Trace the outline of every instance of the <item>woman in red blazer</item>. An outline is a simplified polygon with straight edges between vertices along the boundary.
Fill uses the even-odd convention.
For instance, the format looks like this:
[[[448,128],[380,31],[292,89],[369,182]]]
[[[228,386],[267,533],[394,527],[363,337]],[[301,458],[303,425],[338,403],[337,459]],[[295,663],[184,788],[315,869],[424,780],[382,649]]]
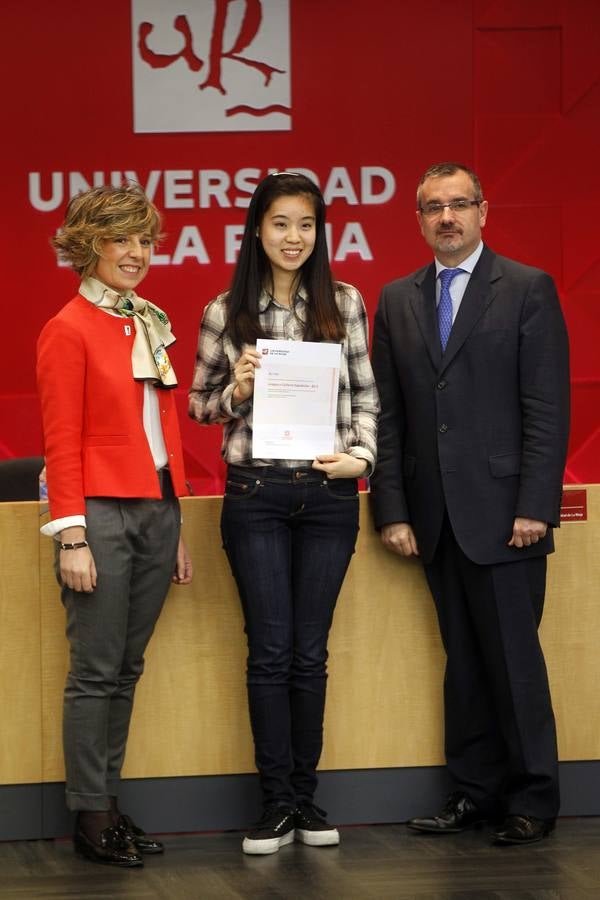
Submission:
[[[186,494],[182,449],[172,388],[177,384],[166,348],[175,340],[166,313],[134,293],[148,269],[152,247],[160,232],[160,214],[137,185],[95,188],[72,199],[64,222],[53,242],[57,252],[82,278],[78,294],[45,325],[38,342],[38,385],[41,400],[51,521],[41,529],[57,541],[57,562],[70,646],[70,665],[64,696],[64,744],[67,806],[77,812],[74,840],[75,851],[94,861],[122,866],[142,866],[142,853],[161,853],[164,846],[144,833],[118,808],[117,795],[136,683],[143,671],[144,653],[171,583],[184,584],[191,582],[192,565],[180,535],[179,496]]]

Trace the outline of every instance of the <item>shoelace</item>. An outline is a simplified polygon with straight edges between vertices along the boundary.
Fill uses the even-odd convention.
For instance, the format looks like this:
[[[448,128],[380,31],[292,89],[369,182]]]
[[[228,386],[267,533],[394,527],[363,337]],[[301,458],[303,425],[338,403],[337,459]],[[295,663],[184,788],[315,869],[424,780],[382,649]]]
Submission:
[[[120,849],[124,850],[128,849],[128,845],[122,834],[116,826],[109,826],[101,831],[101,837],[102,845],[107,848],[112,850],[116,850]]]
[[[327,817],[327,812],[313,803],[305,803],[298,806],[298,810],[301,814],[305,810],[316,813],[320,817],[325,821]]]
[[[284,819],[292,814],[291,809],[284,807],[273,806],[275,807],[268,807],[264,810],[262,815],[255,827],[259,828],[267,824],[271,825],[276,819],[280,820],[278,824],[280,824]]]

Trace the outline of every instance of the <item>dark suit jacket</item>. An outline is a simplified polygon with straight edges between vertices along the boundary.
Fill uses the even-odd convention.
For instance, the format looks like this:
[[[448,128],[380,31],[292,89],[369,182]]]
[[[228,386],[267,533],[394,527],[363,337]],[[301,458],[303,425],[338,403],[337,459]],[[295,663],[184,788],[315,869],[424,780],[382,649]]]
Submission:
[[[568,339],[554,283],[547,273],[496,255],[485,246],[461,303],[446,349],[442,356],[436,313],[434,263],[383,288],[374,322],[373,365],[382,404],[377,468],[371,480],[375,526],[396,522],[411,522],[424,563],[432,561],[446,508],[457,541],[466,555],[477,564],[490,564],[544,554],[553,551],[552,528],[540,543],[519,550],[508,546],[515,516],[533,518],[557,527],[568,436],[569,404]]]

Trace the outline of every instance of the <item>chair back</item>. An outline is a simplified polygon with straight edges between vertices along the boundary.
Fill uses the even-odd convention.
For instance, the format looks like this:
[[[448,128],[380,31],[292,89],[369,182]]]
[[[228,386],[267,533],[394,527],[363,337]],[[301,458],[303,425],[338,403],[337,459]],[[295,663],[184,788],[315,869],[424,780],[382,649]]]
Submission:
[[[39,475],[44,465],[44,459],[41,455],[33,457],[19,457],[10,459],[0,460],[0,501],[14,501],[35,500],[39,499]]]

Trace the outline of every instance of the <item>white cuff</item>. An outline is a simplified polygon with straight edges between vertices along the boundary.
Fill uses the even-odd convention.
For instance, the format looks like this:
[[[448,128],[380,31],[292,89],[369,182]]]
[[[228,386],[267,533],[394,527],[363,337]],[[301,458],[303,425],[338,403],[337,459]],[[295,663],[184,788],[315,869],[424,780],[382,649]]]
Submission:
[[[86,520],[84,515],[77,515],[75,516],[69,516],[50,521],[40,528],[40,531],[43,535],[53,537],[58,541],[58,535],[64,528],[76,526],[81,526],[86,527]]]

